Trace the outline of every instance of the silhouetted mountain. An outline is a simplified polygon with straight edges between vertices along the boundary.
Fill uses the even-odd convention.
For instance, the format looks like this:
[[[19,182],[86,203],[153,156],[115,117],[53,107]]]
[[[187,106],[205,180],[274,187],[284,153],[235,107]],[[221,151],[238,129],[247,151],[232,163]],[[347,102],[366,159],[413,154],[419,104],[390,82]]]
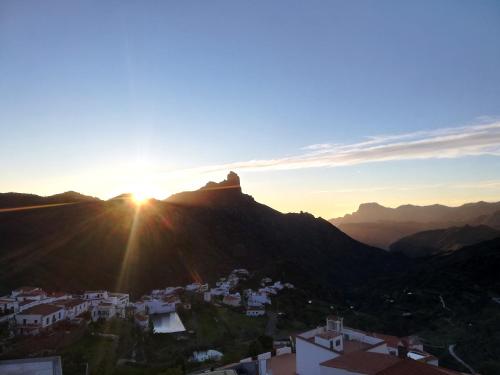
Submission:
[[[403,238],[397,241],[390,246],[390,251],[401,253],[412,258],[433,255],[440,253],[455,251],[465,246],[473,245],[485,241],[500,237],[500,231],[484,225],[476,226],[471,226],[467,225],[462,227],[452,227],[445,229],[432,230],[420,232]]]
[[[389,249],[389,246],[396,241],[404,237],[421,231],[438,228],[441,228],[446,225],[442,223],[428,223],[406,222],[369,222],[365,223],[345,223],[335,224],[338,228],[351,237],[361,242],[383,249]]]
[[[351,214],[347,214],[343,217],[330,220],[333,224],[346,223],[360,223],[385,221],[398,222],[416,222],[423,223],[432,222],[465,223],[482,215],[488,215],[500,210],[500,202],[490,203],[481,201],[476,203],[468,203],[458,207],[451,207],[437,204],[425,206],[407,205],[403,205],[396,208],[390,208],[382,206],[377,203],[365,203],[360,205],[358,210]]]
[[[169,202],[193,206],[200,206],[241,204],[244,200],[248,203],[254,202],[251,196],[242,194],[239,176],[235,173],[231,171],[228,175],[226,179],[219,183],[213,182],[209,182],[203,187],[195,191],[182,192],[173,195],[165,200]]]
[[[11,192],[7,193],[0,193],[0,208],[9,208],[27,206],[43,205],[47,204],[70,203],[78,202],[97,201],[98,198],[88,196],[72,191],[66,192],[45,197],[33,194],[28,194]]]
[[[221,184],[210,183],[198,191],[177,194],[165,201],[152,201],[138,208],[129,200],[92,201],[40,209],[0,213],[0,288],[8,289],[24,284],[34,284],[49,288],[102,288],[127,290],[137,294],[159,287],[187,282],[200,278],[211,281],[236,267],[243,267],[268,273],[290,281],[311,286],[311,291],[328,290],[352,283],[358,283],[393,266],[399,259],[381,250],[367,246],[352,239],[326,221],[308,214],[283,214],[257,202],[251,197],[242,193],[238,177],[232,173]]]
[[[462,226],[467,224],[476,225],[484,224],[494,227],[498,227],[494,223],[499,223],[500,213],[494,216],[496,212],[500,212],[500,203],[476,202],[478,203],[468,203],[458,207],[450,207],[438,204],[426,206],[404,205],[394,208],[383,207],[377,203],[369,203],[361,204],[356,212],[329,221],[353,238],[370,245],[388,249],[391,244],[406,236],[425,230],[442,229],[454,226]]]

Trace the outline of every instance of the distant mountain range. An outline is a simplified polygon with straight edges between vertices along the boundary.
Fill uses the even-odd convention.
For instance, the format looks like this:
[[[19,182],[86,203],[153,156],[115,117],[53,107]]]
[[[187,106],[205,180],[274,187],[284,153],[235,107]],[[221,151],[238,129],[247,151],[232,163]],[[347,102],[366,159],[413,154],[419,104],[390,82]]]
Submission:
[[[500,237],[500,231],[485,225],[473,226],[468,225],[460,227],[449,227],[451,228],[424,231],[404,237],[391,245],[390,252],[398,252],[413,258],[438,254],[455,251],[463,247],[472,245],[489,240]]]
[[[474,225],[487,225],[500,230],[500,202],[491,203],[485,202],[478,202],[465,204],[458,207],[451,207],[440,205],[421,206],[405,205],[394,208],[385,207],[375,203],[362,204],[356,212],[335,219],[331,219],[330,222],[352,237],[362,242],[385,249],[389,249],[390,245],[404,237],[423,231],[438,229],[444,229],[455,226]]]
[[[37,198],[21,200],[9,193],[0,199],[7,207],[79,200],[77,204],[65,205],[17,211],[0,212],[0,288],[7,290],[23,284],[34,284],[50,289],[64,287],[68,289],[102,288],[129,291],[136,295],[158,287],[181,284],[200,279],[210,281],[239,266],[264,272],[290,281],[310,286],[312,291],[327,290],[333,285],[340,286],[361,282],[391,267],[400,260],[379,249],[368,246],[352,239],[326,221],[308,214],[283,214],[257,202],[250,196],[242,193],[238,176],[231,172],[225,181],[209,184],[196,191],[176,194],[164,201],[153,200],[139,208],[129,199],[98,200],[73,193],[66,193],[66,199]]]

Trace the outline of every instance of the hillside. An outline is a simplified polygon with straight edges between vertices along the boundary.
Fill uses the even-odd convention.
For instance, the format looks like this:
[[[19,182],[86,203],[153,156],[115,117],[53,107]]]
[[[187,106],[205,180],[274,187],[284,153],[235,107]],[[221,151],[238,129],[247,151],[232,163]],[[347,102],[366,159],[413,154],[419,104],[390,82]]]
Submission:
[[[390,251],[403,254],[412,258],[432,255],[440,253],[455,251],[462,247],[476,244],[485,241],[500,237],[500,231],[484,225],[476,226],[467,225],[462,227],[451,227],[446,229],[442,229],[419,232],[415,234],[405,237],[397,241],[390,246]]]
[[[29,210],[0,213],[0,268],[5,271],[0,274],[0,285],[5,290],[24,284],[34,284],[49,288],[105,288],[131,291],[135,295],[157,287],[187,282],[196,279],[212,280],[235,267],[245,267],[262,271],[311,286],[311,290],[327,289],[333,285],[340,286],[363,281],[400,261],[381,250],[364,245],[352,239],[324,220],[316,218],[309,214],[283,214],[257,202],[250,196],[242,193],[236,175],[229,174],[228,180],[218,184],[212,183],[197,191],[175,195],[165,201],[152,200],[139,208],[129,200],[89,201],[68,205]]]
[[[64,193],[47,196],[41,196],[33,194],[28,194],[11,192],[7,193],[0,193],[0,209],[5,208],[9,208],[53,204],[70,203],[81,202],[98,201],[98,198],[87,196],[73,191],[69,191]]]

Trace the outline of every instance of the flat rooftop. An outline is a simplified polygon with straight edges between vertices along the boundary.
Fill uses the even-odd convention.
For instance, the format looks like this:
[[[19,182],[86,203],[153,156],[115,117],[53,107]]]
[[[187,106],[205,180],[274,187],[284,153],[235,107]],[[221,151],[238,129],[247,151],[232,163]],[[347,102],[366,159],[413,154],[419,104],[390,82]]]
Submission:
[[[61,359],[58,355],[53,357],[48,357],[30,358],[0,361],[0,374],[5,375],[62,375]]]

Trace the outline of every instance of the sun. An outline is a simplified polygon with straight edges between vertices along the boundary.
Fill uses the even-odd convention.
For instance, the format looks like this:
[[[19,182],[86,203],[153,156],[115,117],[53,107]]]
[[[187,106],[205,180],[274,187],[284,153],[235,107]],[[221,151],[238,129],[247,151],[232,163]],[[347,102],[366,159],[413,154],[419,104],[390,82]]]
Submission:
[[[133,193],[132,194],[132,200],[136,205],[140,206],[146,203],[150,198],[144,191],[137,191]]]

